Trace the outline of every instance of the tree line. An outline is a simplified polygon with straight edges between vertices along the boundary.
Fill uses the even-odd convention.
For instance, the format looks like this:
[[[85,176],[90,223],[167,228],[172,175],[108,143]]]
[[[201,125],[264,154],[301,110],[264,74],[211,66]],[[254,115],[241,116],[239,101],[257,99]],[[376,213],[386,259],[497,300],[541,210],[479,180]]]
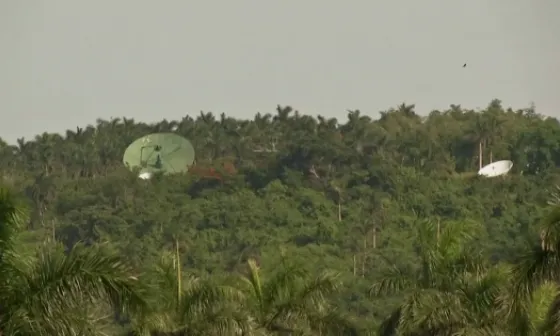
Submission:
[[[289,107],[278,106],[275,114],[258,114],[251,121],[203,112],[197,117],[148,125],[128,119],[98,120],[96,125],[66,131],[64,135],[45,133],[28,142],[20,138],[15,146],[0,141],[2,197],[0,202],[2,284],[5,292],[0,309],[0,330],[5,334],[93,335],[102,333],[132,335],[554,335],[557,330],[557,249],[558,196],[552,186],[558,184],[560,129],[558,120],[538,115],[533,108],[513,110],[494,100],[484,110],[474,111],[457,106],[422,117],[415,113],[413,105],[404,104],[384,112],[375,120],[359,111],[348,111],[347,121],[304,115]],[[196,149],[196,166],[185,174],[157,176],[148,181],[140,180],[122,164],[123,151],[132,140],[149,133],[171,131],[187,137]],[[477,177],[477,171],[484,165],[503,158],[515,162],[509,175],[492,179]]]

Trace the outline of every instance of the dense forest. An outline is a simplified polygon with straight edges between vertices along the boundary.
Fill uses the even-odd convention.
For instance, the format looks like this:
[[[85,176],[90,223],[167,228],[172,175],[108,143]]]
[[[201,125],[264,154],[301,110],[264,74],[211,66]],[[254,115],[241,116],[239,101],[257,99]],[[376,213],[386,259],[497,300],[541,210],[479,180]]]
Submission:
[[[147,124],[128,119],[103,120],[60,134],[43,133],[32,140],[19,139],[14,146],[0,140],[0,225],[0,335],[401,335],[405,336],[452,335],[560,335],[560,289],[557,284],[560,267],[559,195],[555,186],[560,183],[560,121],[537,114],[533,108],[514,110],[494,99],[483,111],[468,110],[458,105],[420,117],[407,103],[381,113],[377,120],[357,111],[348,111],[346,121],[305,115],[289,107],[278,106],[274,114],[258,114],[250,121],[202,112],[195,118]],[[185,174],[158,175],[144,181],[122,164],[123,152],[134,139],[155,132],[174,132],[190,140],[196,149],[196,165]],[[515,165],[506,176],[486,178],[476,175],[481,166],[497,160],[511,160]]]

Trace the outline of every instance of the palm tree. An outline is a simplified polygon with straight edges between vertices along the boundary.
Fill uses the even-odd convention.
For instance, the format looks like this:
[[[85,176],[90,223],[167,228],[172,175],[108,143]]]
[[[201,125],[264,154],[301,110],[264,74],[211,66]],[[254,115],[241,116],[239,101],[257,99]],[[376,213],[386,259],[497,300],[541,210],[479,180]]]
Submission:
[[[550,313],[554,308],[555,301],[560,292],[557,284],[550,281],[543,281],[534,289],[529,298],[522,300],[516,294],[516,288],[519,283],[515,277],[516,267],[508,264],[501,264],[488,269],[481,277],[466,276],[461,280],[457,289],[453,294],[453,300],[440,300],[441,306],[449,309],[446,315],[436,308],[440,318],[439,326],[452,326],[456,333],[460,335],[497,335],[518,336],[557,335],[553,329],[554,320],[550,318]]]
[[[551,290],[554,295],[548,313],[543,323],[543,331],[547,335],[551,335],[560,334],[560,288],[558,285],[560,278],[560,206],[555,205],[548,216],[543,219],[541,226],[541,240],[528,247],[524,254],[514,268],[514,272],[513,277],[515,284],[514,283],[515,306],[518,310],[514,315],[526,316],[524,309],[525,304],[534,300],[535,294],[542,285],[554,286]],[[527,321],[524,326],[528,332],[532,329]]]
[[[557,299],[560,294],[560,291],[557,283],[546,281],[536,288],[532,295],[532,300],[528,302],[526,316],[526,324],[529,328],[527,333],[523,335],[557,335],[556,321],[550,318],[550,313],[554,313],[558,308],[557,303]],[[520,328],[516,328],[516,330],[524,330]],[[520,336],[524,334],[518,333]]]
[[[385,274],[381,280],[370,288],[370,294],[375,296],[391,294],[404,294],[405,298],[402,304],[387,317],[379,331],[381,335],[447,335],[450,327],[454,325],[458,318],[452,307],[462,307],[461,302],[458,298],[457,293],[473,287],[473,279],[480,279],[484,274],[484,270],[477,255],[468,249],[468,243],[473,241],[476,227],[467,223],[450,223],[442,227],[427,220],[423,220],[416,226],[417,230],[419,261],[415,266],[404,268],[394,266]]]
[[[357,331],[349,320],[335,310],[329,302],[328,297],[339,289],[341,284],[338,279],[338,275],[327,271],[315,277],[311,277],[309,273],[303,268],[295,265],[288,265],[284,260],[278,272],[264,280],[255,260],[251,259],[248,262],[248,274],[241,278],[248,295],[247,305],[252,314],[259,331],[274,335],[290,335],[294,334],[311,335],[356,335]]]
[[[242,301],[243,297],[242,293],[234,287],[216,284],[206,280],[192,276],[177,275],[177,262],[172,256],[165,254],[151,272],[149,279],[152,291],[150,299],[151,312],[137,317],[133,320],[131,335],[167,335],[171,336],[194,335],[207,336],[230,335],[248,335],[251,330],[250,322],[246,314],[242,314],[238,302]]]
[[[425,252],[421,252],[421,266],[415,272],[407,273],[401,272],[396,268],[391,277],[387,277],[371,288],[374,294],[393,292],[406,289],[408,293],[403,304],[384,321],[380,329],[380,335],[407,335],[411,336],[446,335],[558,335],[558,310],[560,299],[560,289],[554,276],[554,261],[546,260],[541,252],[557,250],[550,239],[550,230],[544,229],[544,244],[536,244],[517,265],[498,265],[494,267],[488,267],[470,258],[466,258],[460,247],[449,243],[449,237],[466,237],[459,228],[453,234],[445,227],[438,237],[437,228],[425,222],[419,231],[419,237]],[[555,216],[548,217],[546,224],[556,223],[560,217],[559,212]],[[425,237],[437,237],[431,243]],[[447,256],[442,254],[451,251]],[[457,244],[462,239],[456,239]]]
[[[25,253],[17,243],[17,234],[22,223],[26,220],[27,214],[20,200],[6,188],[0,188],[0,335],[77,335],[87,324],[92,325],[96,320],[77,313],[76,308],[98,306],[102,303],[120,313],[138,312],[146,307],[138,282],[130,266],[113,253],[100,246],[86,248],[81,244],[66,252],[48,245],[36,251]]]
[[[512,331],[507,318],[507,309],[509,302],[511,270],[509,265],[498,265],[477,273],[465,273],[457,280],[457,288],[453,291],[436,295],[435,305],[431,304],[432,317],[431,315],[432,324],[443,336],[452,332],[456,335],[506,335],[510,336]]]
[[[474,125],[469,131],[467,137],[472,141],[478,145],[479,170],[483,167],[483,156],[485,147],[490,149],[489,158],[491,163],[493,159],[492,149],[488,147],[495,141],[498,136],[501,126],[505,121],[495,112],[477,113]]]
[[[469,132],[468,136],[473,142],[477,144],[478,148],[478,153],[479,169],[481,169],[483,165],[483,150],[486,139],[491,136],[491,131],[484,119],[484,115],[478,114],[476,117],[473,127]]]
[[[515,287],[517,283],[517,279],[513,278],[504,288],[502,298],[501,311],[507,313],[505,320],[508,324],[509,328],[503,328],[509,331],[509,335],[522,336],[549,336],[556,335],[555,330],[555,326],[556,322],[551,313],[557,310],[557,300],[560,290],[556,282],[544,281],[534,289],[529,298],[521,298],[516,295]],[[510,280],[515,274],[510,272]]]

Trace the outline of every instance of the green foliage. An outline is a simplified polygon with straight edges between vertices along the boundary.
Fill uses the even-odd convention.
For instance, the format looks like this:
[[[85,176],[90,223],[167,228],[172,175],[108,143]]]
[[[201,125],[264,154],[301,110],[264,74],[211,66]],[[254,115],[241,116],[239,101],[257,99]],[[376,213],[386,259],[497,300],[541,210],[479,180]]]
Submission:
[[[63,135],[45,133],[28,142],[21,138],[15,146],[1,144],[0,180],[26,198],[30,218],[17,220],[24,228],[18,253],[33,255],[37,246],[59,241],[68,251],[76,246],[86,259],[97,255],[82,246],[110,246],[137,271],[143,271],[151,308],[137,316],[117,317],[118,325],[134,326],[139,334],[153,331],[213,335],[244,329],[271,331],[275,310],[282,328],[299,328],[297,332],[329,334],[326,321],[353,321],[343,333],[357,332],[355,326],[371,331],[388,324],[388,311],[396,318],[447,306],[450,312],[446,319],[408,320],[408,331],[435,332],[452,323],[461,334],[497,332],[495,321],[515,314],[526,316],[533,331],[549,323],[542,311],[558,301],[528,309],[533,294],[545,280],[555,282],[556,249],[543,249],[539,243],[511,271],[520,282],[511,290],[517,294],[508,300],[496,288],[506,288],[490,270],[494,264],[514,262],[530,242],[538,242],[541,219],[546,217],[551,188],[560,182],[560,124],[556,119],[539,116],[533,109],[511,110],[496,100],[479,112],[452,105],[447,111],[434,111],[424,118],[414,113],[414,107],[404,104],[384,112],[376,121],[358,111],[349,111],[347,121],[302,115],[289,107],[278,106],[275,116],[258,114],[251,120],[239,120],[211,113],[148,125],[129,119],[98,120],[96,125],[68,131]],[[174,130],[192,142],[196,151],[196,164],[188,173],[154,177],[150,181],[141,180],[122,165],[122,153],[134,139],[153,132],[170,132]],[[283,283],[265,304],[253,282],[252,292],[230,280],[240,276],[254,280],[262,271],[268,281],[280,281],[281,272],[298,274],[297,281]],[[318,306],[315,296],[305,303],[299,294],[305,284],[319,279],[327,269],[338,273],[336,291],[320,290],[326,301]],[[173,272],[159,263],[165,251],[172,251],[177,239],[183,275],[185,301],[177,298],[177,284],[163,282]],[[506,158],[515,164],[509,175],[490,179],[476,176],[481,164]],[[40,263],[54,265],[70,275],[71,268],[58,252],[48,252]],[[26,212],[14,212],[10,197],[0,194],[0,215],[22,217]],[[11,247],[12,227],[0,226],[1,249]],[[378,291],[389,295],[372,298],[366,293],[376,283]],[[297,268],[282,268],[283,260],[290,260]],[[556,230],[549,226],[548,237],[558,237]],[[501,302],[518,302],[506,310]],[[0,222],[16,221],[13,217],[0,217]],[[556,246],[558,240],[547,238],[548,244]],[[491,309],[496,315],[479,313]]]
[[[80,334],[97,335],[102,324],[101,319],[91,318],[91,313],[101,307],[136,314],[145,308],[145,301],[137,278],[132,275],[133,270],[130,264],[124,263],[118,255],[99,245],[86,248],[81,244],[76,245],[66,252],[57,244],[43,244],[32,253],[19,253],[17,246],[19,228],[21,224],[23,209],[9,190],[2,187],[0,191],[0,226],[2,230],[0,241],[2,247],[0,263],[0,331],[8,335],[76,335]]]

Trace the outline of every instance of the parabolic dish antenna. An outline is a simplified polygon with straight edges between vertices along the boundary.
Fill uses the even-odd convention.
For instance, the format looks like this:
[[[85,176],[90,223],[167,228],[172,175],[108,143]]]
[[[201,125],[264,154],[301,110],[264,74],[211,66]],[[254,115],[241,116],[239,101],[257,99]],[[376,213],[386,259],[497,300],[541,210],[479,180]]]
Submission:
[[[500,160],[502,161],[497,161],[492,163],[485,166],[479,170],[478,175],[484,176],[487,177],[494,177],[507,174],[511,169],[513,166],[513,162],[508,160]]]
[[[152,177],[152,173],[148,172],[149,171],[145,171],[141,173],[140,173],[138,177],[145,180],[150,179]]]
[[[123,162],[127,168],[132,170],[139,169],[140,171],[139,177],[143,179],[150,179],[154,173],[162,173],[167,174],[185,172],[194,164],[195,154],[194,148],[188,140],[174,133],[153,133],[140,138],[131,143],[126,150],[123,156]]]

